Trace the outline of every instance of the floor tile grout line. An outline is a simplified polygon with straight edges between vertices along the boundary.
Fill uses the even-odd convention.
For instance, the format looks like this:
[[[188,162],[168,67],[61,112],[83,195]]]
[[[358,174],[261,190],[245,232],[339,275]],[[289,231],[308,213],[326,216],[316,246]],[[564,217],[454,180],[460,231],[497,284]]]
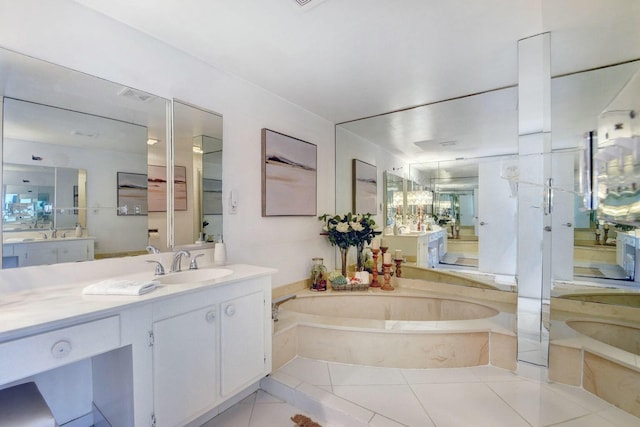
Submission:
[[[369,424],[373,419],[375,415],[379,415],[384,416],[384,415],[378,413],[373,410],[351,400],[343,397],[336,394],[333,384],[333,380],[331,376],[330,364],[338,362],[320,361],[325,364],[328,371],[331,390],[329,393],[336,398],[357,406],[370,412],[373,414],[367,423]],[[320,386],[308,383],[301,378],[295,377],[300,383],[294,389],[298,392],[302,393],[298,388],[303,384],[305,384],[316,388],[320,388]],[[354,366],[359,366],[358,364]]]
[[[502,401],[508,407],[529,426],[533,426],[533,424],[528,421],[522,414],[511,405],[499,394],[486,382],[483,382],[484,386],[486,387]]]
[[[247,427],[250,427],[253,417],[255,409],[255,405],[257,404],[257,390],[253,399],[253,404],[251,410]]]
[[[409,385],[411,392],[414,396],[423,410],[426,415],[433,425],[434,427],[438,427],[437,424],[427,409],[424,405],[422,401],[417,395],[413,386]],[[432,384],[433,386],[433,383],[429,383]]]

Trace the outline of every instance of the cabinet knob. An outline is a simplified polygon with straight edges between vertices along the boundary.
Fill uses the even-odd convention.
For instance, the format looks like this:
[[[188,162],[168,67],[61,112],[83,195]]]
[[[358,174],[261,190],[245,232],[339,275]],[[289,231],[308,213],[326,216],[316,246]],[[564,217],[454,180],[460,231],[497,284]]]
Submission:
[[[53,344],[51,348],[51,353],[54,358],[62,358],[67,356],[72,350],[72,346],[70,342],[66,340],[60,340]]]
[[[230,317],[234,315],[236,311],[236,309],[234,305],[232,303],[225,308],[225,311],[226,315]]]
[[[205,318],[208,323],[212,323],[215,321],[216,315],[215,310],[211,310],[206,313]]]

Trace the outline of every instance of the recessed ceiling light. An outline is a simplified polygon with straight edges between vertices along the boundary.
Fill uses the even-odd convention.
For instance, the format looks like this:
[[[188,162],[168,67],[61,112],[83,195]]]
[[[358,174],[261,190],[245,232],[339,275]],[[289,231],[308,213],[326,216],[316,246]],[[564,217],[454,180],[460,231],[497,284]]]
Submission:
[[[71,133],[73,135],[87,137],[92,138],[96,138],[99,134],[96,132],[86,131],[76,130],[72,130]]]
[[[151,146],[156,144],[160,141],[159,140],[151,138],[150,137],[147,141],[147,144]]]
[[[440,145],[444,147],[454,146],[458,143],[454,140],[450,140],[452,141],[444,141],[439,143]]]
[[[325,1],[326,0],[294,0],[294,2],[299,8],[303,10],[307,10],[311,8],[316,6]]]

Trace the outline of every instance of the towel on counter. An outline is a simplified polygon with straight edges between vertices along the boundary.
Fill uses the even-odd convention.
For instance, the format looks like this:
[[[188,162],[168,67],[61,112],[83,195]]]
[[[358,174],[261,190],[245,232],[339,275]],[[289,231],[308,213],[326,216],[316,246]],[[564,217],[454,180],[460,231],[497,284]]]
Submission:
[[[108,279],[103,281],[86,286],[83,290],[83,294],[100,295],[141,295],[152,291],[160,284],[158,280],[139,281],[124,279]]]

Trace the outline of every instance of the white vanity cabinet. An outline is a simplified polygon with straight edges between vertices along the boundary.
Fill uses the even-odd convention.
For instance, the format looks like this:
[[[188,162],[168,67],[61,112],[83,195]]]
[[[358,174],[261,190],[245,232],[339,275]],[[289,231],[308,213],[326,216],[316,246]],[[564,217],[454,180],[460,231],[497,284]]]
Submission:
[[[383,237],[388,243],[390,253],[393,255],[395,250],[399,249],[402,250],[403,256],[415,257],[417,267],[431,267],[430,258],[430,250],[434,252],[435,257],[434,262],[436,264],[443,258],[447,251],[447,235],[444,229],[424,232],[396,235],[386,235]]]
[[[166,284],[147,294],[139,296],[117,296],[83,295],[82,291],[89,279],[67,284],[65,279],[50,287],[36,286],[41,283],[26,268],[24,280],[34,280],[33,289],[0,295],[3,308],[0,312],[0,388],[32,376],[45,386],[40,389],[55,414],[63,414],[62,423],[83,418],[74,425],[80,426],[91,425],[92,414],[87,412],[91,402],[112,426],[145,426],[166,427],[189,425],[215,416],[221,408],[257,389],[257,383],[271,372],[271,276],[276,270],[241,264],[225,266],[233,272],[221,278],[192,283]],[[106,278],[112,271],[121,271],[126,260],[97,261],[94,267],[83,262],[69,271],[82,273],[83,267],[104,268]],[[133,259],[145,268],[144,272],[132,268],[132,277],[153,277],[143,260]],[[62,267],[42,266],[38,271],[44,281]],[[63,374],[69,387],[57,384]],[[8,280],[16,281],[14,269]]]
[[[70,262],[85,261],[94,259],[94,238],[70,238],[66,239],[56,239],[36,241],[28,241],[20,243],[3,243],[3,256],[8,257],[15,256],[18,260],[18,266],[22,267],[26,266],[43,265]]]
[[[265,278],[247,281],[174,298],[153,304],[154,320],[150,336],[153,358],[153,369],[154,417],[157,427],[184,425],[213,409],[224,401],[261,379],[271,371],[270,322],[270,280]]]

